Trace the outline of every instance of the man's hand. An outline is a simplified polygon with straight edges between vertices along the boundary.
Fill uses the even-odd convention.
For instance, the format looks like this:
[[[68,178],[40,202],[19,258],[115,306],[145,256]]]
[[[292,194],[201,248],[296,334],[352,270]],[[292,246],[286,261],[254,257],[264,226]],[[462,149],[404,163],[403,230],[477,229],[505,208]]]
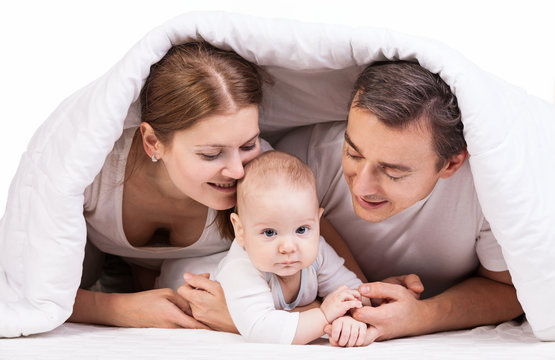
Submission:
[[[201,274],[199,275],[184,273],[185,284],[179,287],[177,291],[188,303],[195,319],[215,330],[236,333],[238,333],[229,313],[225,299],[222,287],[217,281],[209,280],[209,274]]]
[[[359,290],[362,296],[380,300],[381,304],[376,307],[366,306],[352,311],[352,315],[354,319],[367,323],[370,327],[368,333],[367,341],[382,340],[417,334],[419,326],[426,322],[428,309],[425,302],[417,299],[414,291],[408,289],[403,285],[379,282],[360,285]]]
[[[412,274],[407,274],[409,275],[394,276],[386,278],[381,282],[387,283],[401,285],[403,286],[412,292],[416,299],[419,299],[421,294],[424,290],[424,287],[418,275]],[[375,299],[370,299],[373,306],[377,306],[381,305],[383,301],[387,302],[387,299],[373,298]]]
[[[325,298],[320,308],[329,324],[339,317],[344,315],[350,309],[362,307],[361,297],[358,291],[350,289],[347,286],[343,285],[337,289]]]

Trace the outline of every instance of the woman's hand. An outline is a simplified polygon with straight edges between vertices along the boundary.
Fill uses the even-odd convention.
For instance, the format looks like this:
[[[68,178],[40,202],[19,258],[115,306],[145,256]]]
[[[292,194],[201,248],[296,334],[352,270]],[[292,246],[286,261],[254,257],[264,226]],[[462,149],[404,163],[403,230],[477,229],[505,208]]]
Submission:
[[[196,274],[184,273],[185,284],[179,287],[177,291],[189,304],[193,317],[197,320],[215,330],[236,333],[238,333],[229,313],[221,285],[216,281],[209,280],[209,275],[205,274],[195,275]]]
[[[171,289],[159,289],[134,293],[102,293],[79,289],[74,306],[74,310],[69,321],[74,322],[98,324],[126,327],[150,328],[183,328],[208,329],[208,327],[192,317],[190,307],[186,300]]]
[[[195,319],[191,316],[191,311],[188,302],[171,289],[166,288],[127,294],[119,294],[119,314],[114,315],[115,325],[124,327],[179,328],[208,329],[208,327]]]

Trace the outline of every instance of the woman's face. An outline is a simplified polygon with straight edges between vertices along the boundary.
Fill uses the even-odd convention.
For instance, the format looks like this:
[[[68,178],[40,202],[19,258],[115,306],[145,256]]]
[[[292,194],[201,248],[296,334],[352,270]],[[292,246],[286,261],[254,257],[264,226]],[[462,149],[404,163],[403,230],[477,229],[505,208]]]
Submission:
[[[218,210],[232,208],[236,202],[236,181],[244,176],[244,165],[258,155],[260,150],[258,119],[258,107],[252,104],[233,113],[212,115],[200,120],[192,127],[175,133],[169,146],[163,147],[160,155],[170,180],[181,193],[206,206]]]

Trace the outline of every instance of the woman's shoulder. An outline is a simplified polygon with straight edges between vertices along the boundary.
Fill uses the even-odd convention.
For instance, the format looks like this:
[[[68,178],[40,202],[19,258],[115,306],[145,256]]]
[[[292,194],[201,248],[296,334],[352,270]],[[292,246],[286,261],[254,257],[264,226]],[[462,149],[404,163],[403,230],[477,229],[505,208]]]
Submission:
[[[101,192],[110,191],[114,191],[123,184],[125,169],[130,149],[137,127],[125,129],[120,137],[114,144],[113,148],[107,156],[100,171],[95,177],[92,183],[85,189],[84,194],[85,199],[84,204],[85,211],[90,211],[96,207],[96,203],[99,197]]]

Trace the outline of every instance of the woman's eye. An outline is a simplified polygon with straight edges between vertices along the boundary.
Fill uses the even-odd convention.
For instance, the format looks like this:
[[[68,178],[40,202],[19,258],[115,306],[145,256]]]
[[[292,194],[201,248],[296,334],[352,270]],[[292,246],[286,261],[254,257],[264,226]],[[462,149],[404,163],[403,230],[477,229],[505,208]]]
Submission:
[[[272,237],[276,235],[276,234],[275,230],[271,229],[267,229],[263,231],[263,234],[268,237]]]
[[[296,232],[298,234],[302,234],[300,235],[307,233],[309,229],[308,228],[307,226],[302,226],[298,228],[297,227]]]
[[[217,159],[221,154],[221,153],[214,154],[210,154],[200,153],[199,155],[202,159],[210,161],[213,160]]]
[[[240,149],[243,151],[249,151],[254,150],[257,146],[257,142],[254,142],[254,143],[247,145],[241,147]]]

